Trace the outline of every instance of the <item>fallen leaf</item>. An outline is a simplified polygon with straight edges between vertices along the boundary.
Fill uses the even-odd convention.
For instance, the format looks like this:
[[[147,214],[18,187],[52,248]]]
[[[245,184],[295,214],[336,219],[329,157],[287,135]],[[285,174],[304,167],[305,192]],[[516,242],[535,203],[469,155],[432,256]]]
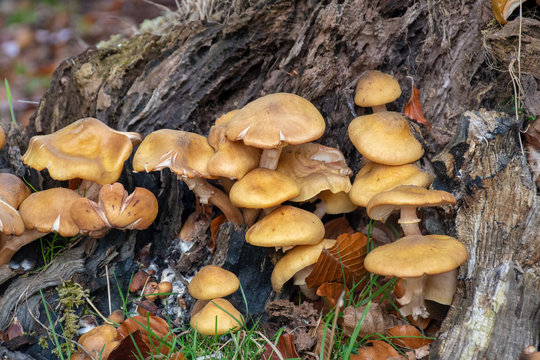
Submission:
[[[358,349],[358,354],[351,354],[350,360],[387,360],[387,358],[394,358],[400,356],[396,349],[389,344],[383,341],[377,340],[368,342],[364,347]]]
[[[415,85],[413,83],[412,87],[412,91],[411,96],[404,110],[404,114],[410,118],[410,119],[414,120],[419,123],[425,125],[428,130],[432,129],[431,128],[431,123],[424,117],[421,106],[418,96],[419,92]]]
[[[141,330],[137,330],[133,332],[132,331],[131,336],[127,336],[121,340],[119,345],[109,354],[108,360],[135,360],[139,359],[139,354],[146,355],[150,353],[150,348],[147,343],[143,338]]]
[[[332,308],[336,305],[342,292],[345,290],[345,293],[348,293],[349,290],[345,287],[343,283],[331,282],[326,282],[319,286],[316,293],[319,296],[324,297]],[[346,302],[346,298],[343,300]]]
[[[338,237],[335,245],[328,249],[323,249],[318,259],[312,272],[306,278],[306,283],[308,287],[316,287],[321,285],[326,282],[337,282],[345,280],[347,287],[356,291],[360,291],[363,286],[357,284],[360,282],[364,282],[367,275],[363,262],[367,251],[367,241],[366,236],[358,232],[353,234],[343,234]]]
[[[155,355],[156,350],[161,354],[168,355],[169,350],[165,343],[170,342],[171,336],[169,329],[168,323],[160,317],[150,315],[147,317],[137,315],[125,320],[117,329],[120,340],[139,330],[141,331],[142,339]]]
[[[329,221],[324,224],[325,229],[325,233],[324,238],[327,239],[337,239],[338,236],[345,233],[354,233],[354,229],[350,225],[349,221],[344,217],[340,217]]]
[[[383,333],[385,330],[394,325],[391,319],[383,314],[381,307],[378,303],[371,303],[365,315],[366,310],[366,306],[355,307],[353,306],[348,306],[343,310],[342,328],[345,335],[350,336],[354,331],[356,327],[360,325],[359,336],[362,337],[376,333]]]
[[[24,330],[21,323],[20,322],[17,317],[14,317],[12,321],[7,330],[8,341],[9,340],[11,340],[17,337],[25,335],[24,334]]]
[[[221,214],[212,220],[210,225],[211,235],[211,244],[209,247],[212,254],[214,253],[216,244],[216,240],[218,235],[220,226],[227,221],[225,215]]]
[[[390,339],[395,345],[413,350],[429,344],[434,341],[425,337],[421,334],[417,328],[411,325],[405,325],[398,325],[386,330],[386,335],[392,338]]]
[[[284,359],[295,358],[300,358],[296,350],[294,343],[294,336],[291,334],[283,333],[279,338],[277,344],[274,346],[277,348]],[[267,343],[265,346],[265,351],[262,356],[260,360],[271,360],[269,359],[275,360],[280,358],[276,354],[275,350]]]

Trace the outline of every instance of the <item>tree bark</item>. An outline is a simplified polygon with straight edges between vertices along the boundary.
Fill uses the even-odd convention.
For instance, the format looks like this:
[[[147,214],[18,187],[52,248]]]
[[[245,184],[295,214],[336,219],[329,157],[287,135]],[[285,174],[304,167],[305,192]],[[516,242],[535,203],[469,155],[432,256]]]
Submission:
[[[198,22],[172,24],[165,34],[141,34],[127,41],[87,51],[61,64],[29,127],[22,136],[13,128],[8,139],[10,165],[19,176],[27,172],[19,161],[29,136],[52,132],[82,117],[95,116],[121,131],[137,131],[144,135],[161,128],[181,129],[206,135],[213,121],[221,115],[265,94],[282,91],[295,93],[312,101],[326,119],[327,129],[320,143],[341,149],[355,172],[360,168],[360,156],[347,137],[347,125],[356,116],[370,111],[354,106],[352,99],[357,78],[364,70],[375,69],[394,74],[402,87],[402,96],[387,108],[400,111],[409,98],[411,86],[408,75],[414,78],[426,116],[434,124],[431,131],[422,130],[429,159],[446,145],[457,131],[460,135],[436,160],[439,178],[438,187],[446,187],[461,199],[455,214],[455,225],[449,220],[448,226],[469,249],[469,260],[460,270],[461,287],[432,350],[432,357],[446,359],[515,358],[527,344],[538,345],[538,298],[535,293],[539,286],[539,235],[535,232],[540,222],[537,197],[518,143],[518,124],[507,118],[486,113],[467,113],[460,124],[460,115],[467,110],[496,104],[510,93],[510,89],[493,84],[510,82],[508,73],[495,72],[487,63],[481,33],[492,19],[489,2],[481,0],[463,0],[459,6],[449,2],[368,0],[299,1],[235,1],[238,10],[222,23]],[[190,199],[186,190],[166,171],[161,176],[142,174],[127,178],[134,185],[152,187],[159,196],[161,212],[155,227],[159,232],[156,241],[165,245],[175,236],[181,225],[178,219],[189,203],[178,204],[179,198]],[[167,246],[157,246],[160,256],[167,257]]]

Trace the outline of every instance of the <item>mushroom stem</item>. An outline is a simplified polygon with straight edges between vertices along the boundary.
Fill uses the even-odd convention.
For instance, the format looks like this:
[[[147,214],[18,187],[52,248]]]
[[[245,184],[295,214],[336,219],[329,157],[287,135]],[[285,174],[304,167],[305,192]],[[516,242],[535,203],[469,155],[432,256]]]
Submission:
[[[402,280],[405,291],[404,295],[396,300],[403,306],[399,309],[402,316],[407,317],[405,316],[411,315],[415,321],[418,316],[425,318],[429,316],[424,303],[424,289],[425,276],[410,278],[402,278]]]
[[[26,230],[22,235],[18,236],[11,236],[3,234],[0,234],[0,265],[8,264],[13,256],[18,250],[24,246],[47,234],[36,230]]]
[[[194,177],[196,178],[179,177],[188,187],[192,191],[196,194],[202,204],[206,204],[210,203],[219,208],[230,222],[237,224],[243,224],[244,220],[241,211],[231,203],[229,197],[222,191],[201,178]]]
[[[249,227],[250,226],[254,224],[257,220],[261,212],[261,209],[249,208],[243,208],[243,215],[245,224]]]
[[[326,214],[327,210],[327,205],[325,201],[321,199],[321,201],[316,204],[315,209],[313,212],[319,219],[323,219],[321,218]]]
[[[277,147],[279,148],[271,149],[264,149],[261,154],[261,156],[259,162],[259,167],[264,168],[271,169],[269,170],[274,170],[278,167],[277,166],[282,150],[282,146]]]
[[[373,113],[386,111],[387,110],[386,105],[382,104],[384,105],[373,106],[372,109]]]
[[[401,226],[404,232],[405,236],[414,235],[422,235],[419,226],[420,219],[417,216],[416,210],[416,206],[401,206],[401,213],[400,218],[398,222]]]

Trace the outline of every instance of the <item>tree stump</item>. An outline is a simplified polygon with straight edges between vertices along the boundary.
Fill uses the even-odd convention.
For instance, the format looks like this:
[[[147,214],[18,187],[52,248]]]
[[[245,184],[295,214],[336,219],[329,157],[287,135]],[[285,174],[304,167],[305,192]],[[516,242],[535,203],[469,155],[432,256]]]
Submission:
[[[450,359],[515,358],[527,344],[538,345],[539,334],[538,307],[539,270],[538,199],[523,155],[520,151],[518,123],[507,117],[484,112],[460,114],[483,105],[492,108],[511,93],[509,88],[497,84],[510,84],[508,74],[493,71],[486,61],[481,32],[492,19],[489,2],[481,0],[463,0],[459,6],[449,2],[340,0],[322,1],[259,0],[239,1],[229,18],[221,23],[195,21],[170,25],[166,34],[143,33],[129,40],[90,50],[62,63],[55,72],[51,85],[24,134],[11,129],[7,150],[1,150],[18,176],[29,173],[19,160],[30,136],[52,132],[82,117],[97,117],[118,130],[139,132],[144,135],[161,128],[181,129],[206,135],[213,121],[221,115],[265,94],[282,91],[295,93],[312,101],[326,119],[327,129],[320,143],[341,149],[355,173],[360,168],[360,156],[347,137],[347,125],[354,117],[368,111],[354,106],[352,99],[357,78],[364,70],[375,69],[394,74],[402,87],[403,95],[388,109],[400,111],[410,95],[411,83],[408,77],[414,78],[426,116],[434,125],[430,132],[423,130],[428,159],[459,134],[434,161],[439,177],[438,187],[445,187],[460,199],[455,214],[454,234],[469,248],[469,260],[460,270],[461,286],[432,351],[432,358]],[[159,229],[160,255],[167,256],[167,245],[178,231],[183,208],[190,209],[188,191],[168,173],[127,177],[135,185],[150,184],[159,195],[160,206],[164,205],[154,229]]]

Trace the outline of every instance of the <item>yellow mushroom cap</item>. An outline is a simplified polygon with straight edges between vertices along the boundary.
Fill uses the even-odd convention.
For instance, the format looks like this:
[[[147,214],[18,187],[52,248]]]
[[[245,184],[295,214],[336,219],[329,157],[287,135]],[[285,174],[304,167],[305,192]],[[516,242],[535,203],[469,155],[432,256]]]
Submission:
[[[366,257],[364,261],[364,265],[367,270],[372,273],[384,276],[394,276],[402,278],[413,278],[425,275],[433,275],[448,272],[457,268],[466,260],[467,256],[466,247],[459,241],[449,236],[441,235],[429,235],[425,236],[417,235],[413,235],[400,238],[394,242],[380,246],[371,251]]]
[[[343,192],[347,192],[351,189],[350,177],[352,173],[351,169],[347,166],[345,158],[339,149],[324,146],[316,143],[307,143],[302,145],[288,146],[283,150],[276,170],[292,178],[300,187],[300,194],[290,200],[298,202],[306,201],[314,197],[322,191],[329,190],[334,193]]]
[[[336,240],[325,239],[314,245],[303,245],[297,246],[285,254],[285,256],[278,261],[272,273],[271,278],[272,287],[275,292],[281,292],[282,286],[299,271],[306,267],[316,263],[319,256],[323,250],[334,246]]]
[[[436,190],[429,190],[418,186],[410,185],[401,185],[390,190],[379,193],[372,197],[367,204],[367,212],[369,217],[375,220],[381,221],[385,221],[392,212],[400,209],[401,206],[430,207],[433,206],[440,206],[444,204],[455,204],[456,200],[454,196],[446,191]]]
[[[73,221],[70,214],[70,209],[72,204],[81,197],[74,191],[63,188],[53,188],[46,190],[33,193],[22,202],[19,208],[19,212],[24,222],[27,229],[35,229],[43,233],[56,232],[65,237],[76,236],[79,232],[79,228]]]
[[[318,198],[325,202],[326,210],[326,214],[341,214],[348,213],[354,211],[357,207],[350,199],[348,193],[342,191],[342,192],[333,193],[327,190],[319,193]]]
[[[300,144],[318,139],[324,133],[325,125],[323,117],[311,102],[295,94],[283,93],[276,93],[261,97],[249,103],[239,110],[228,124],[226,135],[229,140],[234,141],[243,140],[244,144],[263,149],[274,149],[286,144]]]
[[[491,0],[492,11],[494,16],[499,23],[503,25],[507,23],[507,20],[514,10],[519,7],[520,1],[518,0]]]
[[[25,229],[24,223],[17,209],[23,200],[30,195],[30,190],[21,179],[14,175],[7,173],[0,173],[0,233],[8,235],[21,235]]]
[[[133,145],[140,142],[140,135],[136,133],[122,132],[114,130],[95,118],[83,118],[49,135],[31,137],[28,149],[21,159],[25,164],[39,171],[46,168],[52,178],[59,180],[67,180],[77,178],[93,181],[102,185],[114,182],[120,177],[124,163],[132,153]]]
[[[212,178],[208,171],[207,166],[209,158],[214,154],[214,149],[207,143],[207,138],[201,135],[185,131],[168,129],[162,129],[153,132],[146,136],[135,153],[133,160],[133,167],[135,171],[143,171],[150,172],[168,168],[179,176],[191,178],[195,177]]]
[[[5,145],[6,139],[5,133],[4,129],[0,126],[0,149]]]
[[[370,199],[376,194],[393,188],[400,185],[414,185],[422,187],[427,187],[433,182],[433,176],[430,174],[421,170],[413,164],[409,164],[393,166],[385,165],[369,162],[357,173],[355,180],[349,193],[352,202],[359,206],[366,207]]]
[[[208,170],[210,174],[231,179],[241,179],[247,173],[258,166],[260,157],[260,149],[245,145],[242,141],[232,141],[228,140],[225,134],[227,125],[238,110],[234,110],[220,117],[210,129],[208,138],[208,142],[216,152],[212,155],[208,161]]]
[[[295,197],[300,193],[300,188],[296,182],[288,176],[277,171],[264,168],[256,168],[248,173],[234,184],[231,189],[229,195],[232,204],[238,207],[253,208],[270,208]]]
[[[199,333],[203,335],[221,335],[226,333],[229,331],[237,331],[244,325],[244,319],[241,313],[228,301],[224,299],[218,298],[212,300],[191,318],[190,325]]]
[[[372,114],[361,116],[356,118],[349,124],[348,131],[349,138],[359,152],[368,159],[379,164],[392,165],[401,165],[414,162],[422,157],[424,153],[422,146],[418,140],[413,135],[405,118],[396,112],[383,111]]]
[[[354,99],[356,104],[362,107],[371,107],[383,105],[391,102],[397,99],[401,94],[401,90],[398,82],[392,75],[386,74],[376,70],[369,70],[362,73],[358,81]]]
[[[120,342],[116,340],[118,335],[118,333],[115,327],[111,325],[106,324],[97,327],[82,335],[78,340],[79,346],[79,351],[82,351],[82,347],[92,354],[93,356],[97,356],[100,358],[106,359],[112,351],[118,346]]]
[[[209,300],[227,296],[233,293],[238,289],[240,284],[239,280],[235,274],[218,266],[212,265],[207,265],[201,269],[193,278],[189,284],[188,291],[193,298],[200,300]]]
[[[253,245],[265,247],[273,247],[303,245],[317,244],[323,239],[325,231],[324,226],[320,219],[315,215],[308,211],[287,205],[278,208],[273,211],[251,227],[249,229],[246,234],[246,241]]]

